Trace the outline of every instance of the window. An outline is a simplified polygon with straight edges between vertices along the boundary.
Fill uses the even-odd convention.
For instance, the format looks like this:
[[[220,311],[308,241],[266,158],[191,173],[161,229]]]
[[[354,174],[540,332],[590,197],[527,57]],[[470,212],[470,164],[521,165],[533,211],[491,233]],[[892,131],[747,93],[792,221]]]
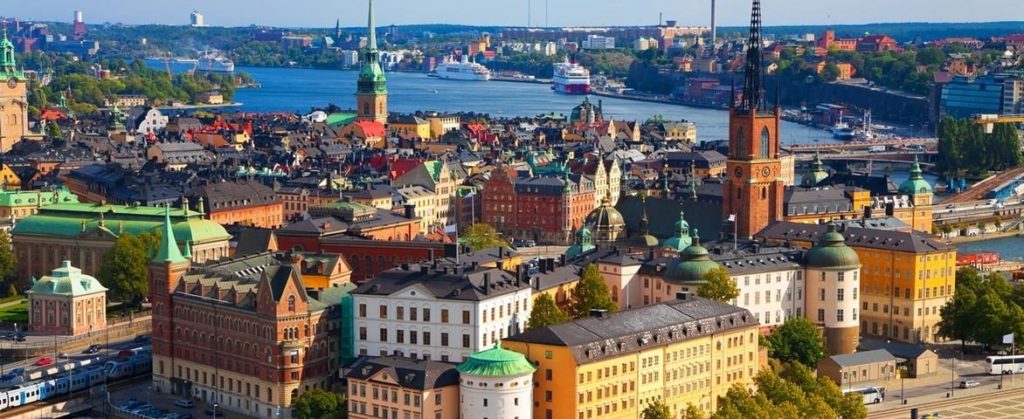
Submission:
[[[294,295],[290,295],[287,300],[288,308],[288,310],[292,312],[296,311],[296,300]]]
[[[469,324],[470,322],[470,313],[467,309],[462,312],[462,323],[465,324]]]
[[[404,312],[404,307],[400,306],[396,307],[396,319],[399,320],[404,320],[405,315],[404,317],[405,310]],[[383,315],[382,318],[384,318]]]
[[[463,334],[463,347],[465,348],[469,348],[470,346],[470,335],[468,334]]]
[[[820,290],[820,301],[825,301],[826,297],[826,291],[824,288]]]
[[[386,305],[381,305],[379,308],[379,318],[382,319],[387,319],[387,315],[388,311]]]
[[[429,308],[424,308],[423,311],[423,321],[425,322],[429,322],[431,321],[430,310]]]
[[[410,320],[413,321],[417,321],[418,319],[418,313],[417,308],[413,307],[410,307]]]
[[[824,322],[825,320],[825,310],[823,309],[818,309],[818,321],[820,322]]]
[[[431,332],[427,331],[423,331],[423,344],[426,345],[431,345]]]
[[[845,289],[842,288],[838,288],[837,291],[837,301],[844,301],[844,295]]]
[[[858,287],[854,287],[852,290],[852,298],[853,300],[857,300],[858,296]]]
[[[547,381],[551,381],[552,380],[553,372],[551,369],[546,369],[545,372],[545,378]]]
[[[857,320],[857,309],[855,308],[853,309],[852,310],[852,320]]]
[[[449,337],[448,333],[442,331],[441,336],[441,346],[447,347],[449,344]]]
[[[441,312],[441,322],[444,323],[448,323],[449,319],[449,313],[448,309],[442,309]]]
[[[767,127],[763,127],[761,134],[760,149],[760,156],[763,158],[770,158],[770,136],[769,131]]]
[[[365,318],[367,314],[366,305],[364,304],[360,304],[359,307],[359,317],[364,318]]]
[[[836,317],[837,315],[837,321],[840,322],[844,321],[844,310],[842,309],[838,309],[837,312]]]
[[[380,341],[383,342],[387,342],[388,330],[385,328],[380,328]]]

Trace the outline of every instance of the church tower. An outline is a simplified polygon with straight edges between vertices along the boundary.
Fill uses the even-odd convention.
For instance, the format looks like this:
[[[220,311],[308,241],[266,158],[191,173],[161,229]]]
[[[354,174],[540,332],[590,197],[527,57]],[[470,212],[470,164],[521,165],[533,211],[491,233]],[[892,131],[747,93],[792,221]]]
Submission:
[[[190,267],[190,262],[178,249],[170,217],[170,207],[165,207],[165,222],[161,229],[160,243],[157,253],[150,262],[148,269],[148,276],[151,302],[153,307],[152,318],[153,386],[158,391],[181,395],[183,389],[171,387],[175,369],[174,360],[174,329],[173,294],[181,279]]]
[[[23,72],[17,68],[15,57],[15,47],[8,37],[5,25],[3,32],[3,38],[0,42],[0,152],[5,153],[11,150],[12,146],[28,134],[28,127],[27,80]]]
[[[728,218],[735,216],[735,230],[739,238],[749,238],[772,222],[782,219],[784,182],[781,178],[782,167],[780,157],[780,109],[777,101],[773,108],[769,107],[766,101],[763,72],[761,30],[760,0],[753,0],[742,97],[738,105],[734,100],[730,107],[729,126],[729,154],[727,162],[727,179],[723,186],[723,217]]]
[[[388,119],[386,77],[380,62],[380,53],[377,48],[373,0],[369,0],[368,29],[367,45],[362,54],[361,68],[357,84],[357,119],[363,121],[375,121],[385,125]]]

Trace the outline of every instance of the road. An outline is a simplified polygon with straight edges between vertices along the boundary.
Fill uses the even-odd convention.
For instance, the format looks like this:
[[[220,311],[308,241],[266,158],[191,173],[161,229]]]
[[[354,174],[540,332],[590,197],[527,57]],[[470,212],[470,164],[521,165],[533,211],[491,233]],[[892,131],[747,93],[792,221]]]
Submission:
[[[95,363],[100,365],[110,359],[116,357],[119,351],[123,350],[149,346],[149,342],[136,343],[133,339],[129,339],[118,342],[113,342],[107,347],[102,349],[96,354],[72,353],[67,354],[67,359],[54,359],[56,362],[52,365],[39,367],[34,364],[42,357],[31,358],[19,361],[6,363],[2,364],[2,372],[8,372],[17,368],[23,368],[28,376],[38,372],[42,372],[59,367],[70,362],[85,360],[90,358],[96,359]],[[47,356],[54,357],[51,354]]]
[[[1018,167],[1004,172],[971,186],[968,190],[948,198],[941,203],[944,204],[950,204],[961,203],[980,199],[993,189],[1018,176],[1024,175],[1024,167]]]

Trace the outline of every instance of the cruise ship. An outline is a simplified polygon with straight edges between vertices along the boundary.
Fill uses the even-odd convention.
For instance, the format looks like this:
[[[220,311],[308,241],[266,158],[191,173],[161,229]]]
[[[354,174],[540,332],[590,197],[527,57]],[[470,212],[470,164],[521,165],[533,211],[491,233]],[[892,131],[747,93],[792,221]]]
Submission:
[[[491,77],[491,71],[482,65],[468,60],[468,56],[463,55],[460,62],[448,59],[438,65],[435,70],[437,77],[443,79],[475,81],[488,81]]]
[[[589,94],[591,91],[591,83],[589,70],[581,66],[573,60],[571,63],[567,60],[566,62],[554,64],[554,72],[552,89],[559,93],[568,94]]]
[[[233,61],[220,55],[209,53],[201,57],[198,61],[198,71],[205,72],[234,72],[235,68],[235,65]]]

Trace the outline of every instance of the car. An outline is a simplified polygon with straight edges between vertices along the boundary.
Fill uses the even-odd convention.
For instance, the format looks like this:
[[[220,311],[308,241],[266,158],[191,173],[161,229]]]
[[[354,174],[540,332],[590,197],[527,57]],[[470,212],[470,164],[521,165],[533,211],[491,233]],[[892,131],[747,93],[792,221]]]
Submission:
[[[67,359],[69,354],[62,352],[60,353],[59,353],[57,357],[60,359]]]
[[[83,353],[88,354],[94,354],[99,352],[100,350],[100,346],[96,344],[93,344],[83,351]]]
[[[976,387],[980,386],[980,383],[976,381],[972,380],[965,380],[960,382],[960,388],[965,389],[967,389]]]
[[[54,359],[52,357],[48,356],[44,356],[35,362],[34,365],[39,366],[46,366],[50,365],[54,363]]]
[[[25,336],[22,335],[18,335],[15,337],[15,341],[20,342],[25,342],[26,340]]]
[[[138,335],[134,338],[134,342],[145,342],[149,340],[149,336],[142,334],[144,335]]]
[[[522,247],[536,247],[537,244],[535,240],[525,240],[523,244],[525,245]]]
[[[196,404],[191,400],[184,399],[180,399],[176,401],[175,400],[174,405],[183,408],[191,408]]]

